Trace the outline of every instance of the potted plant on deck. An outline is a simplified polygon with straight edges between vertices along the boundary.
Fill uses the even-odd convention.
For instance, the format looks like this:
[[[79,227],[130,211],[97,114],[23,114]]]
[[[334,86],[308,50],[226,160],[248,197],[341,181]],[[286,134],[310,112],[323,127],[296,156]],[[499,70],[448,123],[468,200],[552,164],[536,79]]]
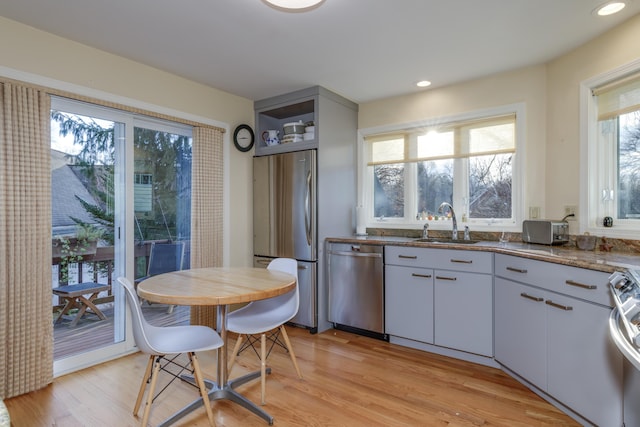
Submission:
[[[75,235],[71,236],[59,236],[52,239],[52,258],[60,258],[59,267],[59,279],[61,283],[68,283],[69,275],[69,265],[80,262],[86,255],[95,255],[98,242],[104,235],[104,231],[100,228],[90,225],[83,224],[79,226]]]

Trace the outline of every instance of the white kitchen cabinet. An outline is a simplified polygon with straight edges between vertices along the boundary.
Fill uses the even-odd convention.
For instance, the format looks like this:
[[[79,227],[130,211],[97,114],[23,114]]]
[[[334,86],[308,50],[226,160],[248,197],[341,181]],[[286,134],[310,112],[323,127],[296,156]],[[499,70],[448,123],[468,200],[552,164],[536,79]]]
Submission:
[[[493,355],[493,288],[492,283],[493,255],[487,252],[426,248],[386,246],[385,251],[385,330],[387,334],[448,348],[490,357]]]
[[[433,298],[433,270],[413,267],[407,267],[388,265],[385,269],[385,332],[388,334],[426,343],[433,343],[433,323],[434,319],[433,314],[434,307]]]
[[[501,254],[495,254],[495,275],[540,287],[545,289],[586,300],[603,305],[613,307],[614,303],[607,284],[609,273],[602,272],[520,257]]]
[[[623,365],[622,356],[610,342],[608,328],[608,319],[611,309],[569,297],[554,295],[548,297],[545,302],[547,306],[548,369],[547,380],[547,389],[549,394],[599,426],[622,426]]]
[[[495,359],[528,381],[541,389],[546,390],[547,362],[547,342],[545,296],[544,291],[535,288],[496,277],[495,282],[495,333],[494,343]]]
[[[493,295],[492,276],[487,274],[472,273],[444,270],[435,270],[434,285],[434,343],[437,345],[490,357],[493,356]]]
[[[606,286],[606,281],[602,283],[603,273],[556,264],[497,254],[496,259],[496,276],[508,276],[509,280],[499,277],[495,277],[495,359],[578,414],[596,425],[622,426],[623,359],[609,338],[607,318],[612,307],[598,303],[604,299],[598,289]],[[582,297],[591,296],[596,302],[563,293],[580,292]],[[576,290],[574,285],[568,285],[566,281],[583,285]],[[519,278],[522,283],[517,282],[512,278]],[[549,277],[549,270],[555,272]]]

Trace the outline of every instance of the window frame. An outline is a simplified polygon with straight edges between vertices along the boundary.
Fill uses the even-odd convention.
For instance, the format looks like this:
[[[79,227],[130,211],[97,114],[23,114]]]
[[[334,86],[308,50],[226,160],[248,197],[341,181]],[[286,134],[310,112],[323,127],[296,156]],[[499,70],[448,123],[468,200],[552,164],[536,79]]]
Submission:
[[[615,238],[630,238],[629,233],[640,234],[640,220],[617,219],[617,192],[618,182],[617,178],[618,166],[617,144],[609,149],[603,147],[598,136],[598,120],[597,99],[593,95],[593,90],[604,85],[620,80],[631,74],[640,73],[640,58],[622,66],[587,79],[580,84],[580,203],[580,212],[586,213],[579,216],[579,233],[587,232],[598,235]],[[603,180],[608,182],[606,186],[615,190],[613,197],[613,203],[608,211],[601,207],[601,193]],[[602,219],[604,212],[609,212],[614,219],[612,227],[604,227]]]
[[[454,115],[424,119],[417,121],[359,129],[357,150],[358,164],[358,197],[357,206],[361,207],[365,214],[365,226],[371,228],[388,228],[421,229],[426,221],[433,230],[449,230],[452,224],[448,221],[427,221],[415,218],[418,204],[415,196],[417,183],[414,179],[404,180],[404,195],[405,201],[404,218],[377,218],[373,216],[373,168],[368,166],[368,155],[366,138],[377,134],[408,132],[419,128],[444,127],[461,122],[468,122],[515,114],[515,138],[516,144],[512,169],[512,207],[513,217],[509,219],[467,219],[466,223],[462,223],[463,202],[461,194],[466,194],[468,183],[468,171],[465,166],[465,179],[454,179],[454,196],[453,205],[458,217],[458,228],[468,225],[475,231],[494,231],[499,230],[520,231],[520,225],[524,217],[524,203],[525,173],[524,163],[526,142],[525,137],[525,128],[526,112],[524,103],[516,103]],[[409,174],[416,175],[417,163],[403,163]],[[455,162],[463,162],[463,159],[452,157]]]

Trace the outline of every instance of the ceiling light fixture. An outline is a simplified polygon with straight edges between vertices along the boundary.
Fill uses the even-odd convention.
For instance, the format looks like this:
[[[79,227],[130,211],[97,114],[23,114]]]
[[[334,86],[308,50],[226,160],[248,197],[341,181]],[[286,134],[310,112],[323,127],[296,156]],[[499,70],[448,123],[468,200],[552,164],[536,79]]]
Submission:
[[[291,12],[297,12],[306,11],[314,8],[319,6],[325,0],[262,0],[270,6],[280,10]]]
[[[424,80],[416,83],[416,87],[417,86],[422,88],[430,86],[432,83],[430,81]]]
[[[621,1],[611,1],[597,7],[594,12],[599,16],[606,16],[614,14],[620,11],[625,7],[625,3]]]

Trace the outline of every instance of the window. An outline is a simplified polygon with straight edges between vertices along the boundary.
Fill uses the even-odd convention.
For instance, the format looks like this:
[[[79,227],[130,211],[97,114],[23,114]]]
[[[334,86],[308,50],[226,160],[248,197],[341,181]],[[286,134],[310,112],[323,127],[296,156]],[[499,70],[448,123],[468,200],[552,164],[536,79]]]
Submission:
[[[365,209],[368,213],[368,225],[380,227],[380,220],[389,225],[410,225],[432,220],[435,224],[450,217],[448,210],[440,213],[439,208],[444,201],[452,205],[459,221],[485,226],[499,225],[503,227],[519,223],[521,195],[514,193],[514,181],[518,186],[521,181],[515,173],[520,170],[516,165],[517,116],[515,107],[504,108],[499,114],[483,114],[431,125],[410,126],[397,130],[366,134],[363,143],[364,191]]]
[[[590,96],[588,102],[589,119],[587,144],[589,169],[588,184],[588,222],[584,228],[593,230],[614,236],[626,230],[640,230],[640,71],[630,72],[626,71],[613,72],[614,77],[606,76],[589,86]],[[603,225],[605,216],[613,218],[613,229],[604,229]],[[601,81],[608,77],[608,81]],[[618,75],[623,72],[627,74]]]

